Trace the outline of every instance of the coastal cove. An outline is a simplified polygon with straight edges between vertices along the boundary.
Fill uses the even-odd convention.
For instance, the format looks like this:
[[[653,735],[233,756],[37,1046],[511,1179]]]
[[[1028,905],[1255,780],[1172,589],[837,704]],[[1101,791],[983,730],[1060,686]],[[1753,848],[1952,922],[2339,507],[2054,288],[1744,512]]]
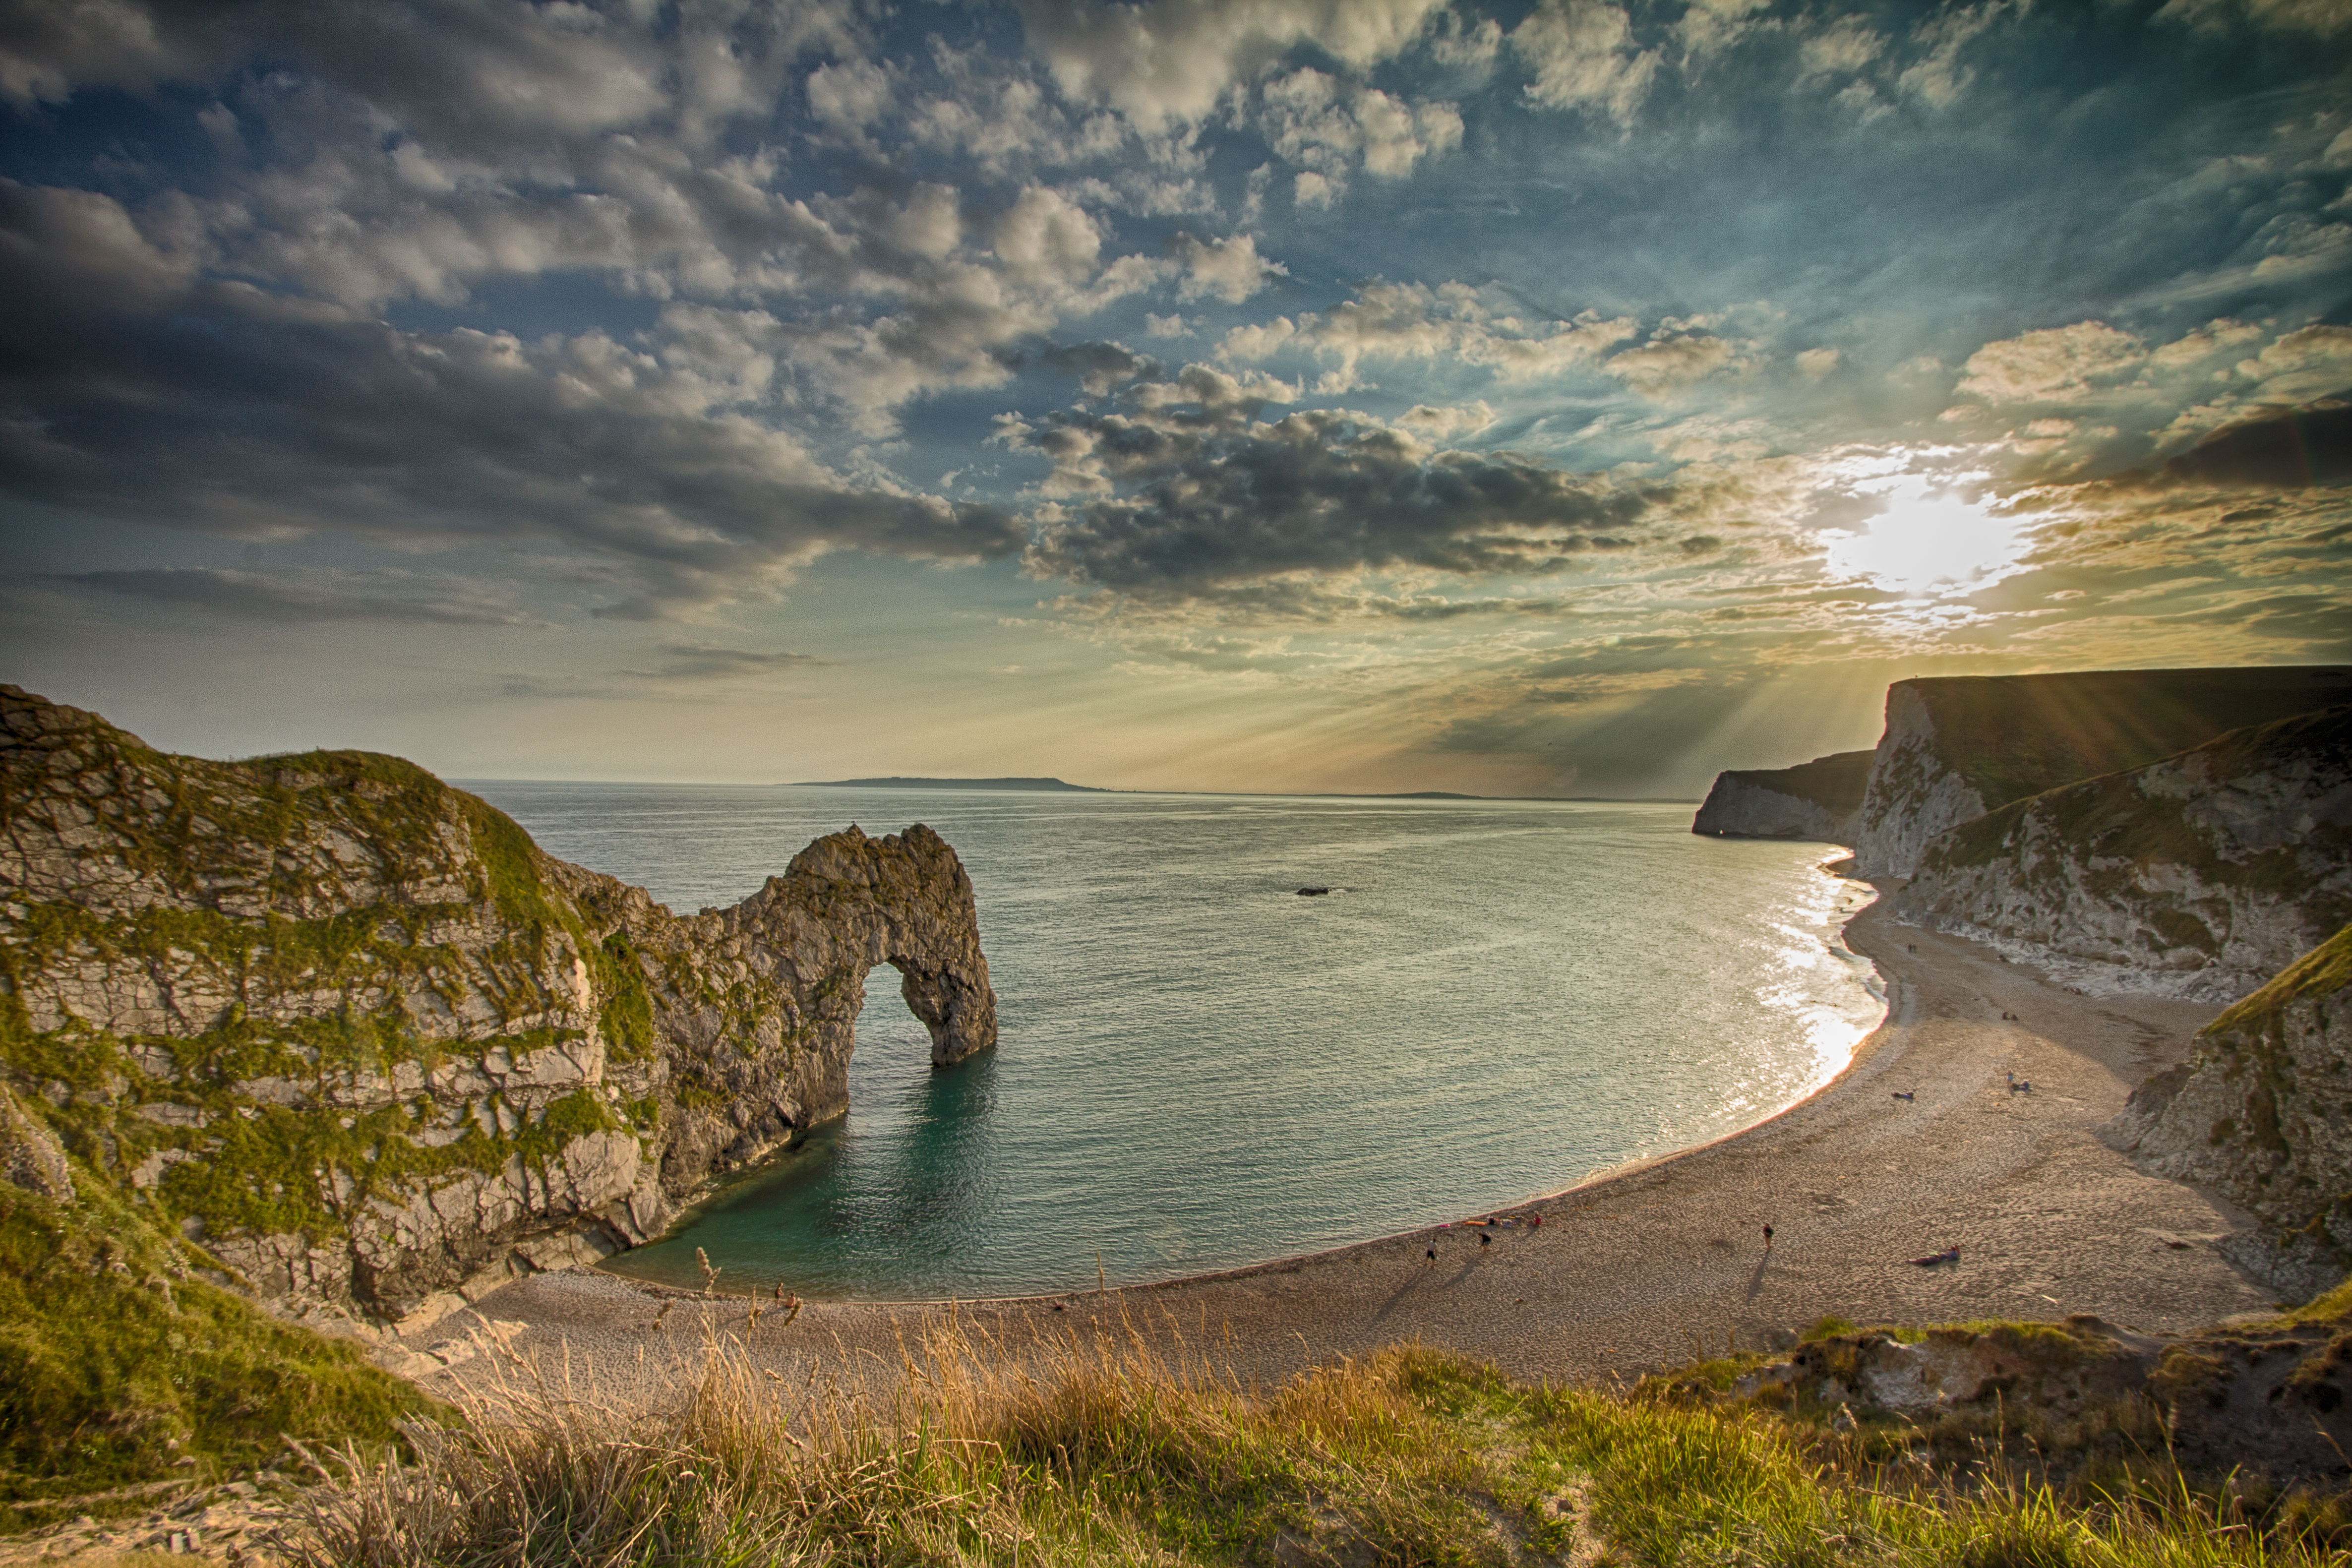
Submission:
[[[1002,1026],[999,1050],[936,1074],[887,966],[869,975],[845,1118],[716,1194],[665,1238],[607,1261],[631,1279],[700,1288],[698,1247],[721,1269],[721,1290],[791,1289],[813,1299],[898,1300],[1033,1294],[1095,1285],[1134,1285],[1343,1246],[1551,1192],[1620,1164],[1705,1142],[1766,1118],[1827,1082],[1883,1012],[1868,967],[1834,939],[1868,889],[1822,873],[1823,847],[1695,838],[1685,805],[1408,801],[472,783],[466,785],[510,814],[550,852],[637,882],[681,913],[741,898],[812,836],[856,822],[877,833],[926,821],[954,842],[973,879]],[[1331,885],[1329,899],[1298,899],[1301,885]]]

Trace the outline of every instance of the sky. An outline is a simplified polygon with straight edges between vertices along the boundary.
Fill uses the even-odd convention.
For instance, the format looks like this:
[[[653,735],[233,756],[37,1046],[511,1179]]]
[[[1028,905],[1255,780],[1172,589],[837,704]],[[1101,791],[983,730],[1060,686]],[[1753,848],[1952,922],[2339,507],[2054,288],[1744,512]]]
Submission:
[[[2164,463],[2233,424],[2352,390],[2352,7],[2335,0],[1984,0],[1978,4],[1367,0],[17,0],[0,11],[0,679],[104,714],[163,747],[225,758],[322,745],[397,752],[452,777],[765,782],[873,774],[1045,775],[1113,788],[1693,796],[1723,767],[1771,767],[1874,741],[1889,680],[1935,675],[2352,658],[2352,487],[2209,484]]]

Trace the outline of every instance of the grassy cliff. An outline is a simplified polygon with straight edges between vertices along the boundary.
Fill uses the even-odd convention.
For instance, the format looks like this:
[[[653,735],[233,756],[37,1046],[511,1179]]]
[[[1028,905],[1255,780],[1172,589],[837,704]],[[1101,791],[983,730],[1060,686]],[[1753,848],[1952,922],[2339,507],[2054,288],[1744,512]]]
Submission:
[[[436,1407],[411,1385],[367,1365],[357,1346],[275,1319],[227,1288],[209,1259],[92,1168],[51,1151],[63,1184],[0,1180],[0,1531],[53,1524],[77,1513],[121,1511],[288,1460],[287,1436],[320,1445],[353,1441],[375,1448],[393,1440],[397,1421],[434,1418]],[[25,1153],[26,1122],[12,1119],[7,1152],[13,1168]]]
[[[2159,1412],[2029,1411],[1991,1394],[1968,1441],[1841,1404],[1740,1402],[1716,1391],[1754,1372],[1756,1356],[1613,1392],[1514,1384],[1483,1365],[1409,1344],[1307,1373],[1272,1391],[1245,1387],[1205,1362],[1159,1357],[1115,1328],[1012,1354],[949,1328],[908,1354],[892,1395],[779,1386],[723,1352],[680,1373],[685,1398],[663,1413],[614,1412],[521,1390],[488,1405],[416,1468],[355,1473],[338,1496],[321,1556],[352,1564],[693,1563],[1286,1564],[1789,1564],[1814,1568],[2118,1568],[2321,1563],[2342,1522],[2326,1498],[2184,1472],[2165,1455]],[[2030,1323],[1956,1331],[2015,1345],[2062,1373],[2098,1357],[2087,1335]],[[2106,1462],[2059,1477],[2038,1445],[2080,1439]]]
[[[2209,742],[2225,731],[2287,717],[2352,700],[2352,667],[2328,666],[2103,671],[2005,677],[1938,678],[1910,682],[1927,709],[1948,763],[1990,809],[2074,781],[2139,767]]]

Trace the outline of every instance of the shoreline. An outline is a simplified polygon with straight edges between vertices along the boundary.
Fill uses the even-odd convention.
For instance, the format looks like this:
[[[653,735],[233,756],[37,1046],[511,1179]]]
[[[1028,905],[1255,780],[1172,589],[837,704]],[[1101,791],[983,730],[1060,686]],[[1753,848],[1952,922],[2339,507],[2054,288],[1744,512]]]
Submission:
[[[1832,1090],[1854,1068],[1882,1029],[1891,1011],[1886,977],[1871,958],[1854,952],[1844,941],[1852,923],[1885,898],[1885,889],[1832,868],[1852,865],[1851,853],[1841,848],[1822,856],[1814,869],[1832,879],[1872,889],[1870,898],[1832,926],[1827,938],[1828,951],[1857,959],[1868,973],[1859,984],[1883,1008],[1879,1023],[1863,1034],[1839,1069],[1796,1099],[1757,1119],[1698,1142],[1656,1153],[1638,1154],[1587,1173],[1568,1187],[1543,1191],[1465,1213],[1464,1218],[1433,1222],[1318,1248],[1108,1287],[1111,1290],[1145,1291],[1216,1279],[1289,1265],[1460,1226],[1470,1217],[1524,1211],[1563,1199],[1582,1190],[1744,1136]],[[909,1310],[1055,1300],[1093,1294],[1081,1289],[959,1296],[809,1296],[807,1303]],[[756,1291],[723,1288],[708,1293],[692,1286],[635,1276],[611,1267],[625,1252],[582,1268],[609,1276],[646,1293],[680,1299],[748,1302],[768,1299]],[[690,1226],[690,1217],[742,1184],[761,1179],[761,1169],[736,1173],[684,1205],[671,1229],[654,1240],[668,1240]]]
[[[1676,1364],[1729,1342],[1758,1348],[1829,1314],[1862,1321],[2063,1317],[2082,1310],[2152,1332],[2178,1332],[2273,1302],[2212,1247],[2246,1217],[2182,1185],[2141,1174],[2095,1136],[2139,1081],[2188,1053],[2195,1032],[2221,1008],[2156,996],[2081,996],[1971,942],[1894,922],[1884,889],[1838,932],[1884,984],[1886,1014],[1828,1083],[1769,1117],[1707,1142],[1598,1172],[1559,1193],[1496,1209],[1543,1214],[1541,1228],[1505,1230],[1481,1248],[1459,1225],[1434,1226],[1276,1260],[1106,1291],[921,1301],[809,1301],[789,1324],[758,1317],[754,1298],[700,1294],[582,1269],[516,1280],[404,1341],[389,1335],[376,1359],[444,1395],[478,1384],[513,1358],[555,1358],[622,1402],[670,1398],[698,1348],[726,1333],[761,1364],[800,1377],[894,1359],[929,1325],[950,1321],[1011,1349],[1116,1323],[1175,1351],[1215,1337],[1236,1373],[1273,1383],[1303,1367],[1412,1338],[1489,1360],[1515,1377],[1584,1383]],[[1920,1269],[1905,1259],[1960,1246],[1958,1265]],[[2008,1091],[2006,1073],[2034,1081],[2029,1096]]]

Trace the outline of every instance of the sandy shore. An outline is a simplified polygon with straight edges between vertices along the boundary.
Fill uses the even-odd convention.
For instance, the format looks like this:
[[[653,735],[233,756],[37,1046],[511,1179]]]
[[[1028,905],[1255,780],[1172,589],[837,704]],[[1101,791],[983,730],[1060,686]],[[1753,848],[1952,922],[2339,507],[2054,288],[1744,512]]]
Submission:
[[[1824,1316],[1924,1322],[2091,1313],[2150,1332],[2180,1331],[2273,1302],[2210,1245],[2245,1218],[2184,1186],[2142,1175],[2095,1135],[2147,1074],[2181,1058],[2217,1008],[2155,999],[2079,996],[1975,944],[1897,925],[1881,902],[1854,918],[1845,937],[1887,980],[1891,1010],[1843,1074],[1814,1097],[1738,1135],[1544,1199],[1540,1229],[1500,1231],[1487,1252],[1464,1229],[1422,1232],[1242,1270],[1113,1292],[961,1304],[961,1321],[1010,1343],[1119,1317],[1197,1343],[1204,1337],[1244,1375],[1272,1382],[1304,1365],[1412,1338],[1490,1360],[1516,1377],[1576,1382],[1636,1374],[1736,1342],[1752,1348]],[[599,1272],[560,1272],[518,1281],[385,1355],[439,1392],[483,1376],[500,1357],[477,1355],[439,1372],[415,1349],[464,1356],[463,1336],[489,1323],[506,1346],[547,1366],[563,1362],[609,1398],[666,1398],[711,1333],[739,1335],[751,1356],[797,1381],[818,1364],[889,1363],[942,1307],[813,1302],[787,1327],[772,1317],[746,1329],[747,1301],[687,1300]],[[1919,1268],[1906,1259],[1958,1245],[1958,1266]],[[2030,1095],[2008,1090],[2011,1072],[2034,1085]]]

